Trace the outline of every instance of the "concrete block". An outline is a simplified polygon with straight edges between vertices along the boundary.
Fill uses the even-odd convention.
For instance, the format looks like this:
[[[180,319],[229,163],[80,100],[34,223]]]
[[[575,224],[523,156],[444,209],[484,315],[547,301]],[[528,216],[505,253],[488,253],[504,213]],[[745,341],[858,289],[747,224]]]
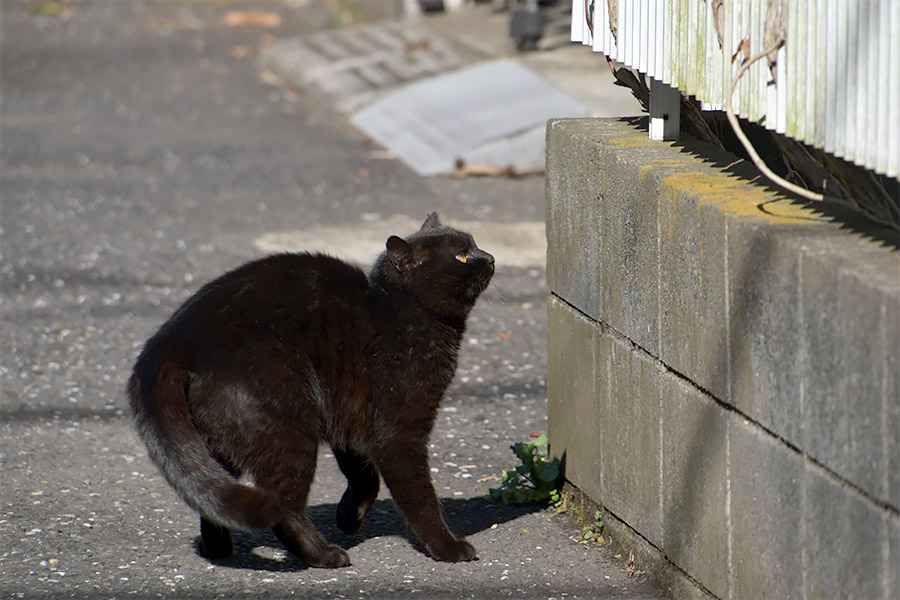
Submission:
[[[802,578],[803,558],[802,512],[803,508],[803,458],[778,440],[738,415],[731,412],[729,416],[729,476],[731,492],[732,565],[734,587],[732,598],[801,598],[803,594]]]
[[[658,305],[659,292],[658,229],[658,182],[649,169],[639,169],[637,165],[622,168],[618,164],[626,157],[641,160],[647,152],[640,148],[636,155],[605,152],[602,158],[601,190],[605,190],[600,218],[602,263],[603,267],[600,294],[600,314],[607,323],[653,356],[659,356]]]
[[[598,365],[597,348],[601,341],[599,326],[552,295],[548,302],[548,366],[547,383],[548,405],[548,436],[552,454],[566,461],[566,478],[587,492],[600,493],[600,426],[599,405],[601,401],[596,385]]]
[[[652,543],[659,547],[663,544],[662,534],[660,482],[661,475],[660,454],[660,371],[654,360],[630,342],[617,340],[609,344],[609,391],[601,414],[602,482],[602,495],[600,499],[607,508],[638,531]]]
[[[888,573],[887,559],[888,535],[885,513],[853,490],[843,485],[826,472],[810,463],[805,470],[804,539],[804,567],[807,598],[886,598]]]
[[[596,182],[600,164],[600,154],[596,141],[591,137],[591,122],[567,120],[550,120],[547,130],[546,222],[547,244],[547,281],[550,290],[593,319],[600,320],[599,307],[599,293],[602,283],[600,211],[603,202]]]
[[[890,366],[888,356],[897,354],[897,349],[886,349],[887,337],[897,338],[886,319],[889,309],[894,315],[900,293],[897,284],[884,281],[884,272],[874,268],[880,260],[879,253],[870,253],[852,239],[826,238],[820,241],[805,243],[801,263],[800,327],[798,333],[805,346],[803,372],[804,439],[803,448],[813,458],[881,500],[888,501],[888,453],[895,456],[897,445],[890,446],[889,438],[897,440],[896,430],[888,431],[889,409],[898,397],[886,398],[887,370]],[[889,478],[896,481],[896,473]]]
[[[799,319],[800,248],[797,239],[802,225],[786,236],[784,227],[747,219],[735,219],[728,226],[728,293],[730,401],[741,412],[798,447],[802,445],[802,406],[801,402],[802,362],[802,341],[796,332]]]
[[[610,326],[654,356],[658,356],[657,257],[657,207],[658,182],[655,176],[640,164],[659,159],[670,150],[650,143],[645,133],[621,120],[597,119],[588,120],[566,119],[550,121],[547,131],[547,188],[548,284],[551,289],[590,316]]]
[[[674,375],[666,375],[661,380],[662,454],[662,502],[664,551],[673,562],[696,579],[719,598],[728,598],[730,591],[727,498],[727,428],[726,413],[706,395]]]
[[[718,398],[727,401],[729,397],[727,330],[725,217],[722,212],[704,204],[698,197],[685,191],[685,182],[698,178],[696,173],[671,176],[663,181],[659,204],[659,262],[660,360]]]

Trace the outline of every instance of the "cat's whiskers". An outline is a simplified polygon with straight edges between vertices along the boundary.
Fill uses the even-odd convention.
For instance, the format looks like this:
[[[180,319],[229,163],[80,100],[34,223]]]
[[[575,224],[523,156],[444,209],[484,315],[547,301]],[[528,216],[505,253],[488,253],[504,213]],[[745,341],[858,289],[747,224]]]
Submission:
[[[501,304],[509,304],[509,299],[503,292],[504,283],[510,280],[509,276],[505,276],[502,270],[495,271],[490,284],[482,295],[480,300],[493,304],[495,299]]]

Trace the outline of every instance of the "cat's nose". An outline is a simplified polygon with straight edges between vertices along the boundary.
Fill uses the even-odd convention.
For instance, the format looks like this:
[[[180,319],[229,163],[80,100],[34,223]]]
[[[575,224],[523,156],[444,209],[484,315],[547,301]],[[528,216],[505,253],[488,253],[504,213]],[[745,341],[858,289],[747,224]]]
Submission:
[[[495,262],[494,256],[480,249],[476,249],[476,257],[486,261],[489,265],[493,266]]]

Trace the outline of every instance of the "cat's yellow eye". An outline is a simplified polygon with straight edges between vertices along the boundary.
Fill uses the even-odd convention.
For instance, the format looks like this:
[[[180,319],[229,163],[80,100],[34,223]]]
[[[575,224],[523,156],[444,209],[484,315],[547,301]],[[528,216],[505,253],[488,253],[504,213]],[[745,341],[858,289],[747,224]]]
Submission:
[[[457,260],[462,263],[467,263],[468,258],[464,253],[460,253],[455,256],[456,260]]]

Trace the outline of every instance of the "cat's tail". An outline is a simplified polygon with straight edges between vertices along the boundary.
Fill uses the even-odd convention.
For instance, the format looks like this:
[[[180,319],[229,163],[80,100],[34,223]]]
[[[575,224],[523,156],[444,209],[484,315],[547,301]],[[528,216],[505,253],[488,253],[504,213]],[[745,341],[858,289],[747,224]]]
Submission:
[[[259,489],[240,484],[213,456],[191,419],[187,399],[188,377],[184,371],[172,365],[162,364],[159,369],[141,368],[140,360],[128,384],[128,393],[138,432],[148,448],[149,455],[168,481],[188,504],[209,520],[230,528],[246,530],[274,527],[282,515],[281,504],[277,497]]]

